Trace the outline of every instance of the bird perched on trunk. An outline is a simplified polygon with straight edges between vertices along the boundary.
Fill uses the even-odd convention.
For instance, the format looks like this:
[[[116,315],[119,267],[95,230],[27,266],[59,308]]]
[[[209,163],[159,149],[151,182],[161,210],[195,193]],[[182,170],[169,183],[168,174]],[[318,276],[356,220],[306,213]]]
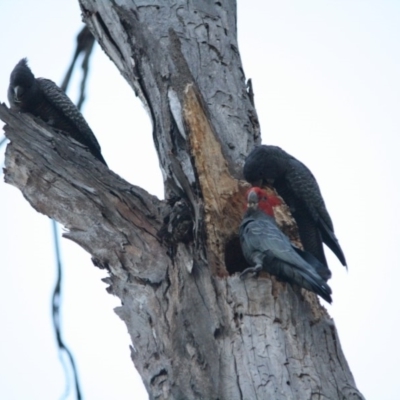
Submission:
[[[35,78],[27,63],[27,59],[25,58],[18,62],[11,73],[8,91],[8,98],[11,108],[23,112],[28,112],[41,119],[53,127],[63,132],[87,147],[92,154],[99,160],[106,165],[106,163],[101,153],[100,147],[92,131],[81,113],[69,98],[53,81],[42,78]]]
[[[295,250],[287,236],[283,234],[277,226],[272,216],[268,215],[263,209],[260,199],[262,200],[260,193],[262,193],[259,188],[254,188],[249,191],[247,200],[248,208],[241,223],[239,231],[241,245],[244,256],[248,263],[255,266],[248,268],[242,272],[241,278],[243,278],[249,273],[257,273],[263,270],[278,277],[279,279],[302,287],[317,294],[330,303],[332,302],[331,295],[332,292],[329,286],[316,270],[315,266],[311,265]]]
[[[302,163],[279,147],[267,145],[261,145],[252,150],[246,159],[243,171],[245,179],[252,184],[257,186],[263,183],[271,183],[289,207],[298,226],[300,238],[304,248],[326,266],[327,264],[323,248],[323,242],[330,248],[344,266],[347,266],[344,254],[335,235],[332,221],[326,207],[317,182],[310,170]]]
[[[246,195],[249,195],[250,191],[254,191],[257,195],[258,199],[258,209],[262,211],[266,214],[275,219],[274,207],[279,206],[283,204],[281,200],[276,196],[268,194],[267,191],[258,187],[252,187],[247,191]],[[327,266],[321,262],[314,256],[310,253],[299,248],[292,244],[292,247],[296,252],[299,255],[308,263],[314,268],[314,269],[324,280],[326,283],[331,277],[331,272]]]

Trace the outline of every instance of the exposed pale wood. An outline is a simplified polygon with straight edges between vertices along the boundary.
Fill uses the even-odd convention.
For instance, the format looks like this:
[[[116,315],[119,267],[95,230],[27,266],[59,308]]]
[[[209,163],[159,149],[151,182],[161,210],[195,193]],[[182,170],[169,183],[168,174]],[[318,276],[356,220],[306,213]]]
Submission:
[[[242,214],[240,206],[243,202],[243,191],[239,191],[239,181],[233,179],[229,171],[227,163],[222,153],[222,149],[212,128],[197,94],[192,85],[188,85],[185,89],[185,94],[183,112],[184,120],[187,127],[190,147],[195,164],[200,187],[204,202],[204,216],[207,240],[208,257],[212,270],[220,276],[225,276],[226,272],[224,262],[225,244],[238,230]]]
[[[116,312],[125,322],[132,340],[131,356],[152,399],[286,399],[362,399],[342,352],[334,323],[315,295],[279,282],[268,276],[242,281],[236,275],[228,277],[225,265],[225,249],[235,236],[243,210],[243,198],[246,186],[240,179],[244,157],[260,138],[257,116],[246,88],[236,38],[236,3],[231,0],[216,1],[122,0],[80,0],[85,20],[99,42],[145,105],[153,124],[153,136],[164,178],[166,197],[176,196],[190,203],[194,229],[193,242],[175,244],[174,252],[158,237],[168,205],[125,181],[94,159],[84,147],[29,116],[9,111],[5,106],[0,106],[0,118],[7,123],[6,134],[11,142],[7,147],[5,176],[7,182],[17,187],[36,210],[61,222],[68,230],[64,236],[76,242],[92,255],[96,265],[109,271],[109,291],[122,299]],[[293,223],[282,207],[275,212],[292,233]]]

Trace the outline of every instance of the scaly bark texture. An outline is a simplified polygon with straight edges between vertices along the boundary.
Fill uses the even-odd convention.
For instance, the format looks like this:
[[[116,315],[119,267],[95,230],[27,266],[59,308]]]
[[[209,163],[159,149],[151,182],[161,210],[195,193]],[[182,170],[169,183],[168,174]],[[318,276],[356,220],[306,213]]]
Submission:
[[[61,222],[68,229],[64,236],[76,242],[91,254],[96,265],[109,271],[109,291],[122,299],[116,312],[125,321],[132,340],[131,356],[152,399],[297,399],[362,399],[342,352],[334,323],[315,295],[279,282],[268,276],[243,281],[228,272],[246,267],[239,258],[230,256],[237,250],[237,232],[243,211],[245,185],[239,181],[245,155],[261,139],[257,116],[247,91],[236,39],[236,3],[232,0],[212,1],[134,0],[80,0],[84,19],[95,37],[143,102],[153,123],[153,136],[164,178],[167,201],[161,201],[122,179],[92,157],[82,145],[56,132],[37,119],[10,111],[5,105],[0,106],[0,118],[7,123],[5,132],[10,141],[6,153],[5,180],[18,188],[36,210]],[[194,230],[189,239],[167,243],[160,234],[167,216],[173,207],[175,197],[187,205]],[[295,231],[284,207],[278,214],[289,232]]]

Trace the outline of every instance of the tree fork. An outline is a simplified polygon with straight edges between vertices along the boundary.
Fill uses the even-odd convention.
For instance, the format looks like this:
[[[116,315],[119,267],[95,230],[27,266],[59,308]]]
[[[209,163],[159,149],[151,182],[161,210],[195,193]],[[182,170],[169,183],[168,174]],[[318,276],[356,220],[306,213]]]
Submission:
[[[140,1],[80,0],[84,18],[95,37],[143,102],[153,123],[153,136],[163,175],[167,200],[175,195],[190,204],[194,230],[193,241],[174,243],[175,251],[171,252],[159,236],[169,204],[126,182],[91,156],[83,146],[28,115],[18,114],[0,105],[0,118],[6,123],[5,132],[10,141],[6,153],[5,180],[18,188],[36,210],[62,223],[68,229],[64,236],[76,242],[92,255],[95,264],[109,271],[108,291],[122,299],[116,312],[126,323],[132,341],[131,356],[152,399],[361,399],[342,351],[334,324],[314,294],[279,282],[268,276],[243,281],[228,272],[226,249],[236,235],[242,212],[245,186],[240,180],[244,157],[260,138],[257,115],[247,90],[236,38],[236,3],[232,0],[215,1]],[[290,218],[283,209],[282,214],[290,227]]]

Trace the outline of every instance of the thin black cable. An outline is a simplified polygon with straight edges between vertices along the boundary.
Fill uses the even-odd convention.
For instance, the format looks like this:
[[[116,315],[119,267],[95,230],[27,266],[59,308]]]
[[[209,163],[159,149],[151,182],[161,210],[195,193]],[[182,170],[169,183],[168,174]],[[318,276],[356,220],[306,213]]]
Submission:
[[[81,66],[83,73],[83,75],[80,87],[80,97],[77,104],[77,107],[80,111],[86,96],[86,83],[89,71],[89,63],[95,41],[93,35],[88,31],[86,42],[86,47],[84,51],[84,55],[83,60]]]
[[[66,392],[67,397],[69,390],[68,368],[61,353],[65,352],[70,362],[74,379],[76,396],[77,400],[82,400],[82,396],[79,381],[76,364],[73,356],[71,352],[62,340],[61,331],[60,305],[61,301],[62,273],[62,267],[58,234],[57,223],[52,219],[52,225],[57,268],[57,277],[52,299],[52,310],[53,324],[60,355],[60,360],[63,366],[65,373],[67,385]],[[61,88],[66,92],[68,86],[78,57],[82,52],[85,55],[82,63],[83,75],[80,90],[80,96],[77,107],[80,111],[85,97],[86,81],[89,68],[89,60],[93,49],[94,41],[94,37],[85,25],[78,35],[77,40],[76,50],[69,68],[62,84]]]
[[[85,99],[86,95],[86,82],[89,70],[89,62],[92,52],[94,46],[95,40],[92,34],[86,25],[85,25],[79,33],[76,40],[76,49],[69,68],[63,81],[61,85],[61,89],[66,92],[69,85],[72,74],[75,67],[75,63],[80,55],[83,54],[83,60],[81,66],[83,74],[81,83],[80,88],[80,96],[76,107],[80,110]]]
[[[60,319],[61,288],[62,278],[62,267],[60,251],[60,246],[58,236],[58,230],[56,221],[52,220],[52,226],[57,269],[57,279],[52,298],[52,310],[53,324],[59,349],[61,362],[65,372],[67,383],[66,395],[69,391],[68,376],[68,368],[62,356],[62,352],[65,352],[69,359],[73,374],[75,385],[76,396],[77,400],[82,400],[81,390],[80,388],[77,370],[73,355],[63,341],[61,334]]]

